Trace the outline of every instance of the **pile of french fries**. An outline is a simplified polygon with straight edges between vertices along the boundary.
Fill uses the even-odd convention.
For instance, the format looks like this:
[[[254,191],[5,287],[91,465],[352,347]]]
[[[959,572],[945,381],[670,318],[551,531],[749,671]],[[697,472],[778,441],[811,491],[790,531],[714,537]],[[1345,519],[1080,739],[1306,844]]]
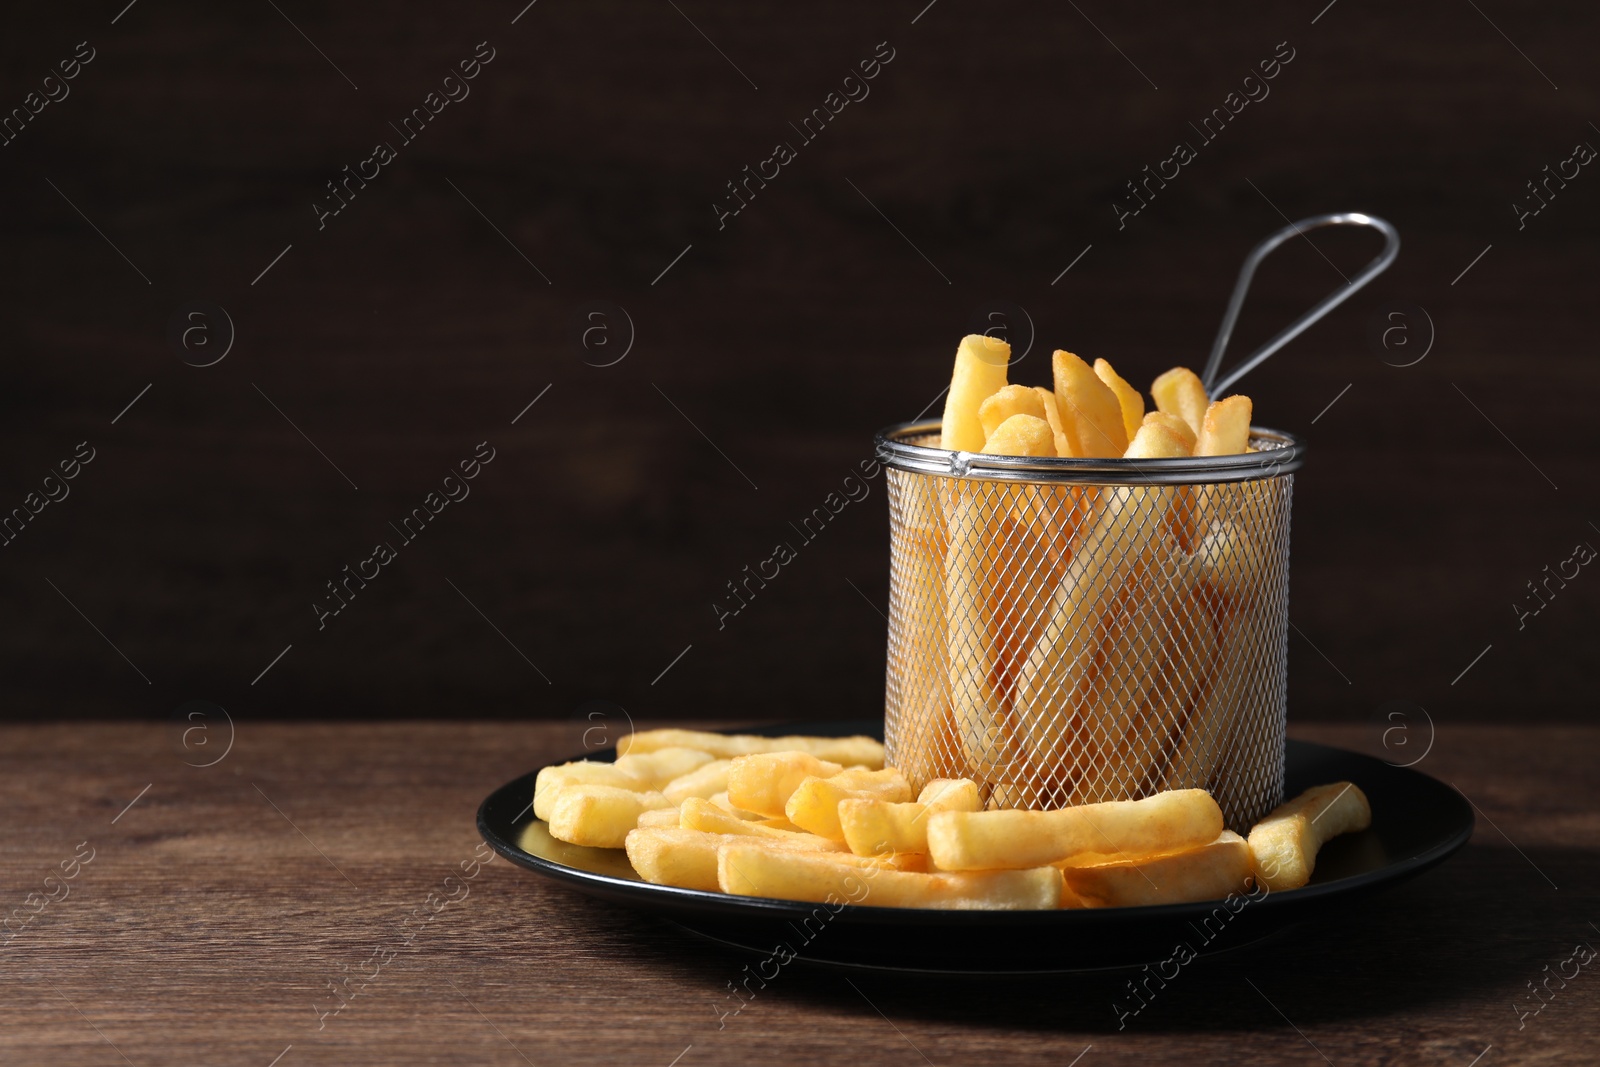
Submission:
[[[1259,723],[1243,721],[1244,692],[1262,671],[1259,588],[1279,557],[1281,488],[1261,482],[1145,487],[1003,482],[925,477],[907,486],[897,511],[895,613],[899,626],[891,672],[890,735],[895,756],[916,785],[935,778],[968,777],[979,783],[985,806],[1052,808],[1148,795],[1164,788],[1206,787],[1222,796],[1232,822],[1261,813],[1224,787],[1229,758],[1248,750]],[[1102,358],[1091,365],[1068,351],[1053,353],[1053,388],[1007,384],[1010,349],[1003,341],[975,334],[961,340],[938,440],[947,450],[1029,457],[1121,458],[1133,462],[1249,452],[1252,403],[1246,395],[1210,400],[1198,376],[1182,366],[1160,375],[1150,387],[1155,409]]]
[[[572,844],[624,849],[639,878],[651,883],[748,896],[834,904],[979,910],[1032,910],[1183,903],[1217,899],[1257,884],[1279,891],[1308,882],[1321,844],[1334,835],[1366,828],[1371,810],[1360,789],[1348,782],[1316,787],[1257,823],[1247,839],[1224,829],[1222,811],[1207,792],[1197,789],[1164,791],[1140,800],[1077,805],[1055,810],[984,810],[978,784],[970,779],[932,780],[915,795],[902,771],[884,765],[884,747],[873,738],[766,737],[652,729],[624,737],[615,762],[582,761],[544,768],[536,778],[534,810],[555,838]]]

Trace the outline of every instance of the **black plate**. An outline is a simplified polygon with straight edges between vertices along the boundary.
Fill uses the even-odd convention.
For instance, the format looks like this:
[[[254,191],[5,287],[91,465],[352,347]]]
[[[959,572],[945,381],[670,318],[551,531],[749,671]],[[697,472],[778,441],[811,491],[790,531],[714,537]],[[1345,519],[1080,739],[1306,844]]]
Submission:
[[[1170,958],[1180,942],[1196,955],[1239,947],[1345,902],[1393,886],[1441,862],[1469,840],[1475,823],[1469,803],[1451,788],[1419,772],[1332,747],[1290,739],[1287,754],[1287,792],[1291,796],[1314,784],[1352,780],[1370,797],[1374,820],[1368,831],[1335,839],[1321,849],[1311,883],[1303,888],[1222,902],[1147,907],[1015,912],[942,911],[843,905],[836,911],[824,905],[737,896],[649,884],[638,879],[621,850],[587,848],[555,841],[530,809],[536,771],[511,781],[487,797],[478,811],[478,828],[487,843],[509,861],[594,896],[658,915],[704,937],[766,956],[779,950],[805,962],[838,967],[969,974],[1044,973],[1131,966]],[[882,733],[880,721],[787,724],[744,731],[773,736],[800,733],[829,736]],[[612,759],[614,749],[573,758]]]

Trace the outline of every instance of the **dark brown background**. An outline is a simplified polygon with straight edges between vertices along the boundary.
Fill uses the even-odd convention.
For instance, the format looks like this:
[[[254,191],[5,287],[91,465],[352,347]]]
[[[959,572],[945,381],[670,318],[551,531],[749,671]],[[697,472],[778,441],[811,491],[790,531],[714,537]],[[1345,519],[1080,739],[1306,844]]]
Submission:
[[[955,344],[984,300],[1008,299],[1029,311],[1040,337],[1015,377],[1044,383],[1052,345],[1108,358],[1140,385],[1175,362],[1202,363],[1241,257],[1284,218],[1359,209],[1394,220],[1406,242],[1396,267],[1246,381],[1262,423],[1307,434],[1314,452],[1296,487],[1291,715],[1365,720],[1388,699],[1417,701],[1436,719],[1570,719],[1588,710],[1598,579],[1583,574],[1519,633],[1512,602],[1581,540],[1595,541],[1595,178],[1586,171],[1519,233],[1511,205],[1529,179],[1599,135],[1592,63],[1599,15],[1584,5],[1375,4],[1089,6],[938,0],[937,4],[535,3],[423,5],[136,3],[115,0],[14,13],[1,43],[0,107],[11,108],[84,39],[99,55],[0,157],[6,279],[0,289],[0,511],[12,508],[85,438],[99,456],[0,556],[6,717],[166,716],[187,699],[218,701],[236,716],[569,716],[588,699],[615,700],[636,719],[863,716],[881,706],[888,535],[881,479],[721,632],[710,604],[868,455],[874,429],[916,415],[944,385]],[[344,613],[318,632],[311,601],[485,438],[499,457]],[[1297,53],[1271,87],[1120,233],[1110,206],[1123,181],[1159,159],[1283,40]],[[484,39],[498,58],[323,232],[310,203]],[[712,202],[885,39],[896,59],[724,232]],[[1235,350],[1264,338],[1341,280],[1317,252],[1298,240],[1268,261]],[[238,329],[232,354],[211,368],[188,367],[166,337],[169,318],[190,299],[224,305]],[[575,308],[597,298],[626,307],[638,338],[615,367],[588,367],[571,336]],[[1410,304],[1428,310],[1438,342],[1417,366],[1388,367],[1367,337],[1370,319]],[[1316,246],[1348,275],[1375,250],[1371,236],[1317,233]]]

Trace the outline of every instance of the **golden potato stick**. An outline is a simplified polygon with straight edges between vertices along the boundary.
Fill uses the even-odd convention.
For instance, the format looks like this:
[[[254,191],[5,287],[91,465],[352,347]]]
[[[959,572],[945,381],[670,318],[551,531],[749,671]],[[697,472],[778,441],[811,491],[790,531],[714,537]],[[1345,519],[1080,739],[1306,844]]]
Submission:
[[[617,757],[615,764],[617,768],[647,783],[650,788],[658,790],[672,781],[713,761],[714,757],[705,751],[686,747],[666,747],[647,754],[628,754]]]
[[[679,828],[681,815],[678,808],[674,806],[642,812],[638,818],[636,826],[640,828]]]
[[[1023,745],[1033,767],[1058,767],[1066,759],[1072,719],[1083,709],[1094,659],[1094,640],[1127,574],[1145,558],[1160,533],[1170,497],[1162,488],[1120,487],[1100,490],[1104,503],[1077,549],[1052,599],[1049,619],[1021,671],[1014,703],[1023,725]],[[1181,442],[1160,425],[1143,425],[1127,452],[1132,459],[1163,458],[1184,454]]]
[[[550,808],[559,789],[578,784],[603,784],[636,791],[649,791],[649,785],[611,763],[592,761],[580,761],[542,768],[536,776],[534,800],[534,815],[548,823]]]
[[[1011,707],[1018,677],[1028,656],[1049,619],[1051,597],[1064,571],[1068,557],[1054,551],[1049,540],[1036,536],[1028,524],[1017,517],[1029,506],[1026,502],[1035,486],[995,485],[992,492],[1008,502],[991,529],[991,551],[995,561],[985,587],[984,610],[992,655],[990,683],[1002,707]]]
[[[1049,866],[1032,870],[990,871],[962,874],[905,872],[870,868],[853,869],[829,858],[795,852],[767,850],[740,843],[728,843],[718,849],[718,881],[723,891],[740,895],[825,903],[831,906],[848,903],[869,906],[963,910],[1042,910],[1060,907],[1063,882],[1060,870]]]
[[[1068,434],[1053,390],[1042,387],[1034,387],[1034,391],[1040,398],[1046,419],[1052,430],[1058,457],[1070,457],[1075,455],[1071,438]]]
[[[1161,723],[1148,715],[1148,705],[1166,667],[1162,640],[1167,628],[1164,606],[1187,597],[1193,582],[1194,569],[1181,563],[1176,543],[1164,535],[1152,547],[1150,565],[1125,587],[1125,596],[1099,644],[1100,663],[1084,716],[1086,742],[1076,763],[1077,775],[1071,782],[1066,802],[1076,804],[1122,799],[1141,790],[1153,767],[1164,757],[1166,746]]]
[[[1018,414],[1008,418],[989,435],[981,449],[985,454],[1033,457],[1056,457],[1053,432],[1045,419],[1027,414]]]
[[[982,810],[977,784],[968,779],[930,781],[916,801],[901,803],[869,798],[845,799],[838,806],[839,819],[846,842],[853,853],[865,856],[927,852],[926,815],[940,810],[971,811]]]
[[[972,776],[989,780],[1014,762],[1015,753],[1004,706],[992,684],[995,668],[995,651],[985,608],[993,583],[995,547],[989,532],[992,517],[1001,506],[993,483],[975,483],[958,505],[950,526],[950,546],[946,560],[947,637],[949,689],[954,721],[964,758]]]
[[[1115,392],[1097,376],[1091,367],[1073,353],[1057,350],[1052,359],[1055,392],[1060,418],[1075,457],[1121,457],[1130,444],[1124,424],[1121,404]]]
[[[841,843],[807,833],[801,833],[765,826],[759,821],[744,820],[708,801],[698,798],[688,798],[680,807],[680,823],[682,828],[708,832],[741,835],[785,842],[824,851],[843,851],[844,847]]]
[[[886,696],[886,747],[892,749],[899,764],[911,780],[924,780],[937,774],[934,764],[940,753],[957,751],[949,726],[948,659],[946,636],[945,574],[946,538],[943,511],[929,478],[891,484],[890,503],[894,541],[891,560],[890,617],[900,621],[891,631]]]
[[[686,748],[699,750],[715,758],[728,758],[761,753],[801,751],[820,759],[848,766],[866,766],[875,770],[883,766],[883,745],[876,739],[862,735],[843,737],[790,736],[780,737],[728,734],[682,729],[656,729],[635,732],[620,739],[617,746],[619,755],[655,753],[665,748]]]
[[[742,820],[767,822],[768,818],[757,813],[744,810],[732,804],[726,789],[707,798],[714,805]]]
[[[1135,436],[1145,417],[1145,405],[1142,395],[1116,372],[1107,360],[1098,357],[1093,365],[1094,372],[1116,395],[1121,411],[1127,441],[1131,441]]]
[[[1244,838],[1225,829],[1215,841],[1189,850],[1152,857],[1143,857],[1081,867],[1068,865],[1063,868],[1067,885],[1086,907],[1129,907],[1199,902],[1226,898],[1231,893],[1246,893],[1252,873],[1251,851]]]
[[[881,771],[848,770],[829,778],[807,778],[791,795],[786,806],[787,819],[801,829],[838,841],[846,840],[837,814],[840,801],[853,798],[874,798],[897,802],[908,802],[912,796],[909,785],[899,769],[887,768]]]
[[[638,792],[613,786],[594,784],[574,784],[556,791],[548,822],[550,835],[557,839],[573,844],[605,848],[622,848],[627,833],[636,827],[643,812],[671,807],[670,803],[660,792]]]
[[[729,798],[733,806],[769,817],[784,816],[788,796],[808,777],[830,777],[845,769],[839,764],[821,760],[804,752],[758,753],[735,758],[729,770],[728,783]]]
[[[718,892],[717,851],[721,845],[740,843],[774,851],[804,852],[853,869],[926,870],[926,856],[864,858],[845,852],[821,852],[807,845],[776,839],[673,828],[641,828],[628,833],[625,843],[628,858],[636,873],[647,882]]]
[[[1186,422],[1196,437],[1201,434],[1208,402],[1202,381],[1194,372],[1185,367],[1176,367],[1157,377],[1151,387],[1151,394],[1159,410],[1177,416]]]
[[[1209,404],[1203,419],[1194,454],[1200,456],[1218,456],[1244,453],[1248,445],[1252,412],[1252,400],[1247,396],[1235,395]]]
[[[1371,824],[1371,809],[1367,798],[1360,788],[1347,781],[1313,787],[1277,808],[1252,828],[1248,840],[1257,877],[1272,890],[1294,889],[1308,884],[1313,871],[1318,850],[1326,841],[1341,834],[1365,830]]]
[[[1221,812],[1214,800],[1203,790],[1177,790],[1133,801],[1117,801],[1045,811],[938,812],[927,817],[930,858],[939,869],[955,871],[1024,868],[1067,861],[1087,853],[1135,856],[1182,850],[1215,840],[1224,828]]]
[[[1159,746],[1159,757],[1139,787],[1145,789],[1206,787],[1210,779],[1209,773],[1219,735],[1216,723],[1210,717],[1210,700],[1222,666],[1219,643],[1210,611],[1197,587],[1172,605],[1162,642],[1162,664],[1157,687],[1151,695],[1145,714],[1152,723],[1153,744]]]
[[[973,452],[981,451],[985,436],[979,413],[983,401],[1006,385],[1010,348],[1007,343],[982,335],[968,335],[960,341],[942,419],[940,448]]]
[[[1184,443],[1190,454],[1194,454],[1198,436],[1184,419],[1176,415],[1163,411],[1153,411],[1144,415],[1140,425],[1157,424],[1165,427]]]
[[[662,787],[661,791],[676,805],[689,796],[708,797],[726,791],[731,759],[716,759],[672,780]]]
[[[1179,742],[1163,779],[1166,788],[1201,787],[1217,792],[1224,787],[1224,772],[1230,764],[1230,754],[1242,740],[1241,732],[1244,728],[1244,700],[1251,666],[1250,643],[1254,627],[1242,617],[1223,621],[1214,644],[1210,683],[1185,720]],[[1226,809],[1225,814],[1232,820],[1236,812]]]
[[[1018,385],[1006,385],[985,399],[979,407],[979,417],[985,439],[990,438],[998,427],[1014,415],[1024,414],[1036,417],[1042,420],[1047,418],[1045,406],[1036,388]]]

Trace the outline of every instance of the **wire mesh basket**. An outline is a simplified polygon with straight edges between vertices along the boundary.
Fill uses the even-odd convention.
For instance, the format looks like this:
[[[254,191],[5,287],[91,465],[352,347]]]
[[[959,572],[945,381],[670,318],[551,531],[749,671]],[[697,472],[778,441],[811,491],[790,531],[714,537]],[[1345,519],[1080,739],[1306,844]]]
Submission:
[[[894,426],[877,435],[878,456],[886,469],[891,525],[891,575],[885,720],[886,757],[920,790],[930,779],[966,777],[977,781],[989,808],[1045,808],[1142,797],[1167,788],[1209,789],[1231,829],[1243,832],[1282,800],[1285,756],[1290,504],[1305,445],[1291,434],[1252,426],[1249,451],[1240,455],[1154,460],[1007,457],[942,450],[937,421]],[[1399,253],[1395,227],[1369,214],[1319,215],[1283,228],[1256,246],[1242,267],[1203,376],[1209,395],[1223,396],[1231,385],[1388,267]],[[1323,226],[1360,226],[1381,232],[1385,248],[1362,270],[1219,379],[1221,361],[1254,272],[1266,255],[1292,238]]]
[[[1293,478],[1305,449],[1291,434],[1253,429],[1253,452],[1235,456],[1149,462],[982,456],[939,449],[936,422],[894,427],[879,435],[879,454],[886,467],[891,525],[891,572],[885,738],[888,758],[919,788],[933,778],[972,777],[992,807],[1044,808],[1144,796],[1162,789],[1197,787],[1211,790],[1231,827],[1245,827],[1279,803],[1283,787],[1290,512]]]

